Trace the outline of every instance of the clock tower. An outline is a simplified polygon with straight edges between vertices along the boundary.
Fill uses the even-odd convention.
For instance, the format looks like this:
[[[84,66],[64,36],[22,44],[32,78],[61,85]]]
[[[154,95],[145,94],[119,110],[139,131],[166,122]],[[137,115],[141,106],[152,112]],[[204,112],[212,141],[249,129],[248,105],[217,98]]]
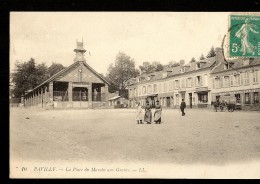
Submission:
[[[78,42],[77,40],[76,45],[77,43],[76,48],[77,49],[74,49],[75,54],[76,52],[76,58],[75,56],[74,62],[81,61],[86,61],[85,57],[84,59],[84,54],[86,51],[83,47],[83,40],[82,42]]]

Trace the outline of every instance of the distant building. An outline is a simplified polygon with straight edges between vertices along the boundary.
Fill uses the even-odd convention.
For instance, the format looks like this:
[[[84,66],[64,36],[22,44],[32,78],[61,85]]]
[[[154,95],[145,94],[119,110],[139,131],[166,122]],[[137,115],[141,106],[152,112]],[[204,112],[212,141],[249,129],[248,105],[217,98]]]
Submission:
[[[237,59],[225,62],[221,62],[218,66],[215,67],[211,73],[212,87],[212,101],[214,102],[217,100],[221,101],[223,100],[227,100],[231,98],[235,99],[236,103],[241,104],[243,110],[260,110],[259,98],[260,92],[260,59],[254,59],[246,58],[244,59]]]
[[[119,96],[119,92],[118,91],[114,93],[110,93],[109,96],[109,100],[108,98],[109,103],[109,107],[116,108],[124,108],[128,106],[128,100],[121,96]]]
[[[184,65],[184,62],[180,63],[180,66],[169,68],[162,71],[148,74],[143,73],[136,78],[130,79],[128,83],[129,101],[129,107],[135,107],[135,102],[141,102],[141,105],[145,105],[147,100],[153,107],[158,99],[162,106],[168,108],[179,108],[182,99],[184,99],[188,108],[202,108],[211,107],[212,102],[219,98],[224,94],[229,93],[236,94],[238,90],[244,105],[250,103],[250,105],[245,105],[243,109],[250,108],[259,108],[259,71],[260,63],[258,59],[250,60],[233,60],[234,64],[225,70],[227,61],[229,64],[233,63],[225,60],[222,48],[216,48],[215,50],[216,56]],[[244,81],[242,85],[235,86],[234,80],[239,80],[235,77],[239,73],[243,73],[240,80]],[[230,88],[228,80],[230,81],[230,86],[232,83],[232,88]],[[229,79],[224,76],[233,76]],[[218,77],[220,77],[221,81],[218,81]],[[242,67],[241,63],[244,63]]]
[[[34,106],[51,109],[56,108],[92,108],[104,106],[108,106],[108,88],[109,82],[97,73],[94,69],[89,66],[84,57],[84,53],[87,51],[83,47],[83,42],[77,42],[77,48],[73,50],[76,54],[73,64],[57,73],[33,89],[34,90],[27,91],[24,97],[24,103],[26,107],[30,106]]]

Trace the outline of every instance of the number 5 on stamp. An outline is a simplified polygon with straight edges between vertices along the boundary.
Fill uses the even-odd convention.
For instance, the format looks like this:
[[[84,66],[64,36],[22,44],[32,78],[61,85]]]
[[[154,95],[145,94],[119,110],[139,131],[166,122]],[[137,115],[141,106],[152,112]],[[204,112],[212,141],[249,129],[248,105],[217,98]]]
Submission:
[[[230,15],[229,18],[229,24],[230,28],[229,37],[229,56],[232,57],[260,57],[260,14],[259,16],[253,15]]]

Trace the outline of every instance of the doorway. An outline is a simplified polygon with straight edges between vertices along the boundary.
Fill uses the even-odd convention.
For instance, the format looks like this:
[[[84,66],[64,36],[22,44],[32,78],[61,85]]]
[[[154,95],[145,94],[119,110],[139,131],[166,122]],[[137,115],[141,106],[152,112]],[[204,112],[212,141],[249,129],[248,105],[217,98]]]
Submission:
[[[166,106],[169,107],[170,107],[170,97],[166,97]]]
[[[190,108],[192,108],[192,93],[189,93],[189,100]]]

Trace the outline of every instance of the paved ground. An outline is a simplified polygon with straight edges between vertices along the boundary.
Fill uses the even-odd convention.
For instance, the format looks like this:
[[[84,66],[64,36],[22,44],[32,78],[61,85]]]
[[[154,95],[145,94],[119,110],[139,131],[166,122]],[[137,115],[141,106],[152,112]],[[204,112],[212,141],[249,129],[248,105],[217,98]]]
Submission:
[[[10,111],[10,150],[11,159],[32,160],[30,159],[43,160],[62,160],[66,161],[81,160],[114,162],[117,161],[145,162],[154,163],[179,163],[194,164],[198,163],[220,165],[231,163],[260,160],[260,112],[214,112],[210,110],[187,109],[187,116],[182,117],[178,110],[163,110],[162,120],[162,124],[149,124],[138,125],[135,121],[135,110],[131,109],[89,110],[58,110],[54,111],[31,109],[24,109],[12,108]]]

